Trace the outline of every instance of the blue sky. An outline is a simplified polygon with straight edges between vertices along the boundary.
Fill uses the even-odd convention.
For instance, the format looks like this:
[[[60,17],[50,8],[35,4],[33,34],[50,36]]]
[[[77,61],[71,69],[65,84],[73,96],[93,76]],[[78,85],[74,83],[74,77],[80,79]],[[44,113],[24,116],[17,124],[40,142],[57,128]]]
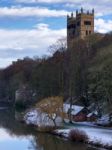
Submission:
[[[112,0],[58,0],[0,0],[0,68],[5,67],[12,63],[11,62],[16,60],[19,58],[23,58],[26,56],[32,57],[35,56],[49,55],[48,50],[49,45],[51,45],[56,42],[56,40],[61,38],[66,37],[66,15],[72,13],[70,12],[74,12],[74,16],[75,14],[76,9],[80,9],[82,7],[86,10],[91,10],[93,7],[95,10],[95,30],[98,32],[104,33],[108,32],[112,30]]]

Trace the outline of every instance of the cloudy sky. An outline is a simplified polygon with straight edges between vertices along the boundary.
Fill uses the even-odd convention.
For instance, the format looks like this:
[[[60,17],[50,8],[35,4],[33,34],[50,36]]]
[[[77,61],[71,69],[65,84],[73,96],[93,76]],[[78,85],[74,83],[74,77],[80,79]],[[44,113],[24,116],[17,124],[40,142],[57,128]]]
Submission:
[[[41,56],[45,54],[49,55],[48,51],[48,47],[58,39],[66,36],[66,15],[73,11],[74,12],[82,7],[86,10],[94,8],[95,10],[95,30],[99,32],[104,33],[108,32],[112,30],[112,0],[0,0],[0,68],[8,66],[11,62],[18,59],[18,58],[22,58],[26,56],[32,57],[35,56]]]

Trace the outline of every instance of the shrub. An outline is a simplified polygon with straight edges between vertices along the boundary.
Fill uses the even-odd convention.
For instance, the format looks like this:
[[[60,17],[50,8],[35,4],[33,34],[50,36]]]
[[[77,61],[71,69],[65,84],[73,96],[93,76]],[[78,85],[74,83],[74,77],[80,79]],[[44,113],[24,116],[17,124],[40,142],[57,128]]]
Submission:
[[[84,142],[84,143],[88,141],[88,137],[86,133],[84,131],[76,129],[72,129],[72,131],[71,129],[68,136],[70,140],[78,142]]]

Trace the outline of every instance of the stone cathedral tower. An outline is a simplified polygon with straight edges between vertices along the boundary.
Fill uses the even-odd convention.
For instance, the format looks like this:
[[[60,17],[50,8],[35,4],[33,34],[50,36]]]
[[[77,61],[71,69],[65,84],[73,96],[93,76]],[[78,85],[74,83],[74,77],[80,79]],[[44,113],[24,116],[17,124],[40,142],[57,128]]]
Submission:
[[[83,8],[81,8],[80,12],[76,11],[76,16],[75,18],[72,12],[70,17],[68,14],[67,19],[67,40],[68,48],[70,43],[70,42],[75,39],[78,38],[82,38],[82,39],[89,35],[93,34],[94,32],[94,8],[90,13],[89,11],[85,12],[84,13]]]

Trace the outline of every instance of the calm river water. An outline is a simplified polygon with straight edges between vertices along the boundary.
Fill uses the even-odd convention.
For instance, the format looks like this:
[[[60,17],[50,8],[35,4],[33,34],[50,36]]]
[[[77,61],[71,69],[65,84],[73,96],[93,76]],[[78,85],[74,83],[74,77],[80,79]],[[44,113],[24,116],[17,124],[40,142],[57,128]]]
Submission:
[[[15,118],[15,114],[14,110],[4,109],[5,110],[0,109],[0,150],[98,150],[98,149],[91,147],[87,145],[81,144],[77,144],[57,137],[52,135],[43,133],[39,133],[30,128],[16,120]],[[16,117],[17,119],[17,116]]]

